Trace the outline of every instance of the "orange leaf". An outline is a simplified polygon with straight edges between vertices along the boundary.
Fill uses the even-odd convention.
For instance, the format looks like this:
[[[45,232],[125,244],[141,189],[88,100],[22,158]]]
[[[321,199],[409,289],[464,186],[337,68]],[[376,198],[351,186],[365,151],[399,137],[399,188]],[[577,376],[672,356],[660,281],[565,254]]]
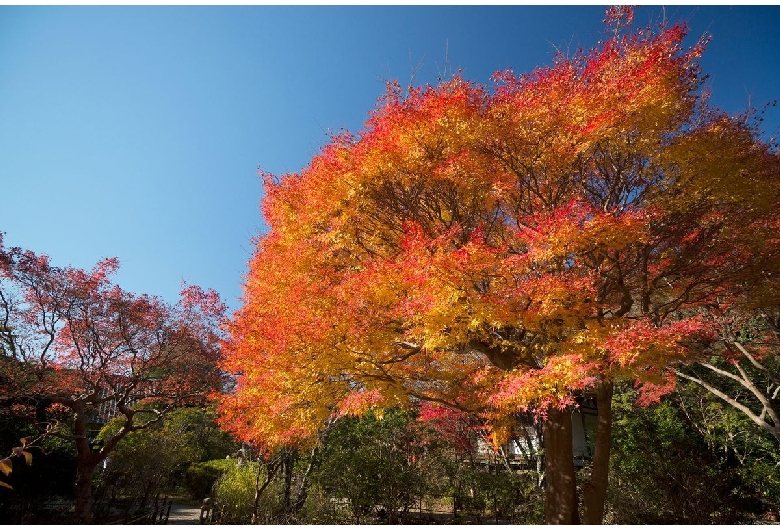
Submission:
[[[2,460],[0,460],[0,472],[2,472],[7,476],[11,474],[13,467],[12,462],[10,458],[6,458]]]

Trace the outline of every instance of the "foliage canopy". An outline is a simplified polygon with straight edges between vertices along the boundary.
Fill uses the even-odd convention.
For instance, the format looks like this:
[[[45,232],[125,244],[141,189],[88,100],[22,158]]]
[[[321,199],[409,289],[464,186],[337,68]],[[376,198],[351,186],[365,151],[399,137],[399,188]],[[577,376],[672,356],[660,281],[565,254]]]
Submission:
[[[302,172],[277,178],[266,174],[263,212],[271,231],[258,239],[245,284],[244,305],[232,319],[223,368],[239,375],[235,392],[222,398],[223,425],[237,436],[269,446],[311,443],[328,418],[425,400],[480,414],[491,424],[497,443],[509,436],[513,413],[530,410],[541,414],[573,404],[575,394],[616,378],[637,379],[648,402],[673,386],[672,365],[697,359],[717,330],[707,311],[768,278],[778,266],[778,156],[742,118],[731,118],[711,108],[699,89],[703,78],[698,63],[705,44],[684,48],[684,25],[624,31],[631,11],[611,10],[607,19],[619,29],[595,49],[557,57],[553,65],[525,74],[498,72],[491,87],[456,78],[405,92],[392,82],[358,136],[336,135]]]

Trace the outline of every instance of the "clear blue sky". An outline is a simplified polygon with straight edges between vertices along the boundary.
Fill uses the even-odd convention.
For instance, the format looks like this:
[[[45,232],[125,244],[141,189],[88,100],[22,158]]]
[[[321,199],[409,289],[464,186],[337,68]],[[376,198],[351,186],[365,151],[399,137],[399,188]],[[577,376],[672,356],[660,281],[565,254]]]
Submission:
[[[433,83],[441,72],[461,69],[465,78],[486,83],[494,71],[511,67],[519,73],[550,63],[556,49],[591,48],[602,36],[603,6],[566,7],[399,7],[33,7],[0,7],[0,225],[7,246],[19,246],[50,255],[55,263],[88,268],[102,257],[118,256],[122,266],[116,279],[125,289],[159,295],[175,302],[181,281],[216,289],[233,309],[238,307],[243,273],[252,249],[250,238],[266,230],[258,208],[262,193],[257,167],[279,174],[301,170],[327,140],[327,132],[344,128],[357,133],[388,79],[398,79],[406,85],[415,70],[414,84]],[[734,113],[780,97],[780,7],[684,7],[666,7],[667,20],[688,19],[694,39],[706,31],[714,36],[702,62],[715,105]],[[637,9],[636,22],[643,25],[664,15],[660,6]],[[765,123],[768,135],[779,134],[780,111],[773,110]]]

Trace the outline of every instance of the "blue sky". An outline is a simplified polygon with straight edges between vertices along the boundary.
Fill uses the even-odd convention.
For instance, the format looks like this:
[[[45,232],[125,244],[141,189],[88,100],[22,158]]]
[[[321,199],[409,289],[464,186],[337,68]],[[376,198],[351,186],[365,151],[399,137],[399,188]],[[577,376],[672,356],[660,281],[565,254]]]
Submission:
[[[493,71],[511,68],[520,73],[551,62],[556,49],[591,48],[602,36],[603,6],[391,7],[262,6],[198,7],[4,7],[0,8],[0,225],[7,246],[19,246],[50,255],[54,263],[89,268],[102,257],[117,256],[122,264],[116,279],[127,290],[154,294],[175,302],[182,281],[216,289],[232,308],[238,308],[242,277],[253,247],[249,239],[265,230],[259,210],[262,188],[256,173],[258,167],[277,174],[301,170],[326,141],[328,132],[344,128],[357,133],[390,78],[422,85],[449,71],[461,70],[465,78],[486,83]],[[667,20],[687,19],[694,39],[707,31],[714,37],[702,61],[714,104],[733,113],[780,98],[780,7],[683,7],[666,7]],[[661,7],[637,9],[636,22],[658,21],[665,14]],[[765,130],[769,136],[780,133],[780,110],[768,113]]]

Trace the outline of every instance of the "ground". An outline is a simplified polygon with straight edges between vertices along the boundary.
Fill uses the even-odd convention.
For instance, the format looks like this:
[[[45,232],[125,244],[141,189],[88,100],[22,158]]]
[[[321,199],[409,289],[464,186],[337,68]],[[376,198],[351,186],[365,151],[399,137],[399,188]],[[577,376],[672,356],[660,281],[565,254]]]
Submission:
[[[189,506],[182,504],[172,504],[167,524],[185,525],[200,524],[200,507]]]

